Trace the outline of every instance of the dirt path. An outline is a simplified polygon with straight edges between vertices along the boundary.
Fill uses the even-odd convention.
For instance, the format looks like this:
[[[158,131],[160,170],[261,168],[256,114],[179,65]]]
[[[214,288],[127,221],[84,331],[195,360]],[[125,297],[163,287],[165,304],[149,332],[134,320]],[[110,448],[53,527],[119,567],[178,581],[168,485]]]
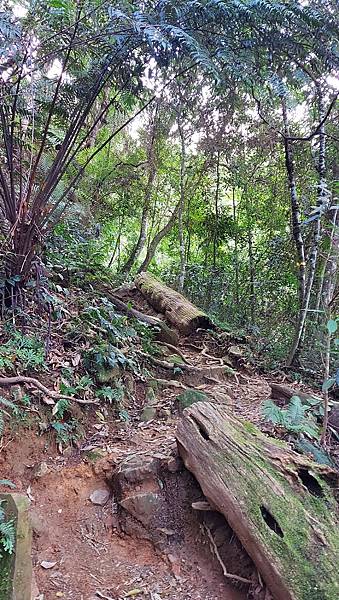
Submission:
[[[86,437],[78,448],[69,448],[60,456],[53,437],[38,435],[32,431],[17,431],[3,443],[0,454],[0,474],[16,483],[17,490],[28,494],[31,500],[31,513],[34,532],[33,561],[36,586],[33,600],[93,600],[100,598],[115,600],[126,598],[157,600],[173,599],[184,600],[245,600],[248,586],[224,577],[219,562],[214,554],[200,515],[191,508],[192,501],[201,500],[201,491],[188,473],[173,474],[167,496],[165,542],[158,544],[122,529],[115,491],[111,489],[113,470],[126,459],[152,457],[164,462],[175,455],[175,431],[178,414],[176,397],[181,390],[163,383],[156,388],[157,417],[147,423],[140,419],[143,406],[148,402],[146,385],[133,382],[133,403],[129,406],[130,422],[126,423],[119,421],[113,411],[106,410],[104,421],[93,409],[88,411],[85,425]],[[263,378],[240,369],[236,373],[218,374],[213,368],[221,364],[225,349],[205,332],[198,332],[195,336],[180,339],[179,348],[188,364],[204,368],[204,375],[185,373],[178,377],[182,384],[193,387],[231,406],[235,412],[253,421],[260,420],[258,406],[269,393],[269,386]],[[229,573],[257,575],[248,558],[235,542],[232,531],[226,541],[225,528],[223,562]],[[89,498],[93,491],[105,489],[111,493],[104,506],[94,505]],[[153,368],[153,376],[160,381],[174,376],[162,368]],[[45,561],[51,565],[47,570],[40,565]],[[145,305],[139,298],[142,310],[146,310]],[[212,367],[210,377],[205,370]]]

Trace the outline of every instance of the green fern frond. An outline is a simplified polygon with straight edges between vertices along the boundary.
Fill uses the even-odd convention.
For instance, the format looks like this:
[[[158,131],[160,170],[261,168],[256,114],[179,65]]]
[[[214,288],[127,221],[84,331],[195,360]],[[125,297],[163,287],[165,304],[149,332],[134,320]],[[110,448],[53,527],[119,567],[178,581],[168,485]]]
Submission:
[[[3,413],[0,409],[0,437],[2,437],[4,429],[4,424],[5,426]]]
[[[1,396],[0,397],[0,405],[4,406],[13,410],[17,409],[16,408],[16,406],[14,403],[7,399]]]
[[[12,554],[14,550],[15,544],[15,528],[13,520],[11,520],[0,523],[0,543],[6,553]]]

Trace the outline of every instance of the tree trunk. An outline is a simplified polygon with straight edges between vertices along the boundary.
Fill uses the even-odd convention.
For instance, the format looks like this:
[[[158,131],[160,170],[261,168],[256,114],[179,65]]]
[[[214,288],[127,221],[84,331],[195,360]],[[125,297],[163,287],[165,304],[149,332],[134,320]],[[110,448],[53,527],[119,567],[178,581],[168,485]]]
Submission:
[[[103,284],[100,289],[117,309],[124,314],[130,317],[132,317],[153,327],[157,330],[156,339],[169,343],[176,347],[179,339],[176,330],[170,329],[164,321],[156,317],[144,313],[132,308],[115,295]]]
[[[235,301],[237,306],[239,307],[239,263],[238,240],[238,222],[236,210],[235,192],[235,188],[233,185],[232,190],[232,203],[233,213],[234,229],[235,227],[234,234],[234,257],[235,279]]]
[[[299,352],[302,342],[303,335],[306,324],[306,320],[316,271],[319,248],[321,237],[321,218],[326,208],[328,201],[328,193],[326,181],[326,165],[325,161],[326,153],[326,142],[325,125],[323,122],[319,132],[319,149],[317,205],[319,213],[314,223],[313,235],[313,239],[308,261],[308,269],[307,280],[304,289],[304,294],[299,315],[296,333],[287,362],[287,366],[293,364]],[[316,83],[317,93],[319,122],[323,120],[325,112],[324,107],[323,97],[320,84]]]
[[[143,208],[141,218],[139,235],[138,239],[127,260],[120,271],[127,276],[130,272],[135,262],[140,255],[145,245],[147,236],[148,223],[153,187],[156,174],[155,147],[157,131],[159,103],[157,104],[153,120],[150,138],[149,142],[147,162],[148,162],[148,177],[144,197]]]
[[[248,231],[248,245],[249,265],[250,287],[250,313],[251,325],[254,325],[255,321],[255,306],[256,302],[255,293],[255,271],[253,251],[253,241],[252,237],[253,237],[251,226],[249,226]]]
[[[216,269],[217,255],[218,236],[219,214],[219,200],[220,178],[220,151],[217,152],[216,176],[215,204],[215,219],[213,237],[213,268]]]
[[[181,293],[184,288],[185,277],[186,273],[186,254],[185,250],[184,227],[183,219],[185,207],[185,183],[186,161],[186,153],[184,133],[179,120],[178,123],[178,128],[181,141],[181,152],[180,175],[180,197],[178,213],[178,235],[179,239],[180,261],[180,270],[178,280],[178,289]]]
[[[207,402],[198,402],[185,410],[177,431],[178,448],[186,466],[195,476],[211,506],[223,514],[257,567],[275,600],[333,600],[338,597],[338,584],[337,571],[339,556],[338,516],[334,490],[338,485],[338,474],[329,467],[317,464],[290,450],[288,446],[264,435],[251,424],[241,421],[228,412],[227,408]]]
[[[174,209],[173,213],[168,221],[160,231],[155,235],[148,248],[146,256],[143,262],[139,268],[137,272],[140,273],[148,269],[149,265],[153,258],[156,250],[162,239],[164,239],[171,230],[175,222],[178,213],[179,207],[179,203]]]
[[[304,298],[305,287],[306,269],[305,249],[301,229],[301,218],[295,176],[293,152],[292,144],[288,138],[290,136],[286,103],[285,99],[282,99],[282,106],[284,130],[285,139],[284,139],[285,161],[288,179],[291,207],[292,231],[295,244],[298,262],[299,301],[299,304],[301,308]]]
[[[190,302],[183,296],[147,273],[142,273],[137,276],[135,283],[138,288],[149,303],[152,306],[158,311],[164,314],[165,318],[183,334],[189,334],[193,332],[198,328],[208,329],[214,327],[208,316]]]

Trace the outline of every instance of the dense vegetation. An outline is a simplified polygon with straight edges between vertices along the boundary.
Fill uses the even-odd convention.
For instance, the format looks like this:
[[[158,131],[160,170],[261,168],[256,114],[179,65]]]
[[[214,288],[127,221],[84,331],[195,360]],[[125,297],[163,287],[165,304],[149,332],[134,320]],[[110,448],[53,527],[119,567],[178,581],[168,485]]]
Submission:
[[[7,421],[13,430],[19,426],[33,427],[41,433],[52,432],[59,449],[80,442],[83,423],[76,404],[95,404],[96,418],[104,424],[112,404],[117,420],[129,422],[136,380],[144,385],[145,421],[155,416],[155,391],[168,383],[182,392],[175,398],[180,411],[197,400],[217,398],[219,384],[205,393],[182,383],[185,370],[197,373],[200,368],[186,361],[182,351],[171,344],[164,362],[149,321],[135,318],[132,304],[121,315],[111,290],[134,281],[137,274],[148,270],[201,307],[220,329],[210,332],[210,347],[220,349],[215,358],[201,349],[213,367],[238,380],[232,360],[222,362],[231,346],[217,345],[216,339],[245,341],[241,359],[251,375],[257,368],[313,384],[323,397],[290,396],[284,407],[269,399],[262,404],[262,415],[295,449],[332,469],[335,465],[327,439],[339,441],[339,426],[331,427],[328,418],[339,384],[338,298],[339,206],[337,196],[339,169],[338,93],[339,73],[337,1],[333,0],[120,0],[2,0],[0,16],[0,441]],[[0,499],[0,558],[15,551],[14,524]],[[169,370],[173,380],[157,379],[151,371],[154,366]],[[17,383],[32,385],[25,394]],[[247,421],[243,430],[251,433],[253,426]],[[13,486],[6,478],[0,485]],[[35,407],[36,391],[41,405]]]
[[[3,319],[11,322],[24,314],[33,298],[53,318],[57,318],[57,293],[73,284],[95,288],[102,281],[122,283],[147,268],[178,288],[227,327],[249,334],[258,359],[267,367],[283,366],[306,369],[329,387],[335,383],[337,294],[338,212],[335,187],[338,177],[337,77],[338,69],[336,2],[324,1],[209,0],[125,2],[48,0],[5,2],[0,14],[1,126],[2,142],[0,151],[1,301]]]

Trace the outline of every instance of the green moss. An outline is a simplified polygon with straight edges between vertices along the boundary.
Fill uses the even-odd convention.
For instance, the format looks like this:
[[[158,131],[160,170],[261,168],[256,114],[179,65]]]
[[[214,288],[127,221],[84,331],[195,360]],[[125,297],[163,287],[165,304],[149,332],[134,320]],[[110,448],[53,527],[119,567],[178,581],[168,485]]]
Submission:
[[[243,426],[246,431],[255,435],[258,433],[258,429],[249,421],[244,421],[243,424]]]
[[[286,583],[298,600],[336,600],[339,596],[339,584],[333,557],[339,556],[339,538],[335,519],[337,505],[331,488],[315,467],[310,463],[309,472],[321,486],[323,497],[315,497],[302,485],[293,462],[288,463],[287,453],[283,459],[283,474],[276,468],[273,461],[265,460],[265,449],[271,445],[288,448],[284,443],[276,444],[274,440],[269,439],[250,423],[242,423],[242,427],[225,422],[224,428],[228,441],[223,452],[217,447],[210,447],[211,452],[216,452],[210,459],[218,464],[220,473],[225,475],[224,484],[238,499],[240,509],[249,516],[253,534],[259,538],[266,551],[279,564],[279,570],[286,578]],[[283,532],[283,537],[279,536],[264,520],[261,510],[262,505],[274,518]],[[296,494],[297,484],[301,492]],[[280,465],[278,456],[275,464]]]
[[[6,553],[0,560],[0,600],[9,600],[10,594],[10,579],[11,567],[12,557]]]
[[[193,403],[203,401],[207,401],[208,397],[203,393],[197,390],[193,389],[187,389],[182,393],[177,396],[177,400],[181,409],[183,410],[187,408],[193,404]]]

